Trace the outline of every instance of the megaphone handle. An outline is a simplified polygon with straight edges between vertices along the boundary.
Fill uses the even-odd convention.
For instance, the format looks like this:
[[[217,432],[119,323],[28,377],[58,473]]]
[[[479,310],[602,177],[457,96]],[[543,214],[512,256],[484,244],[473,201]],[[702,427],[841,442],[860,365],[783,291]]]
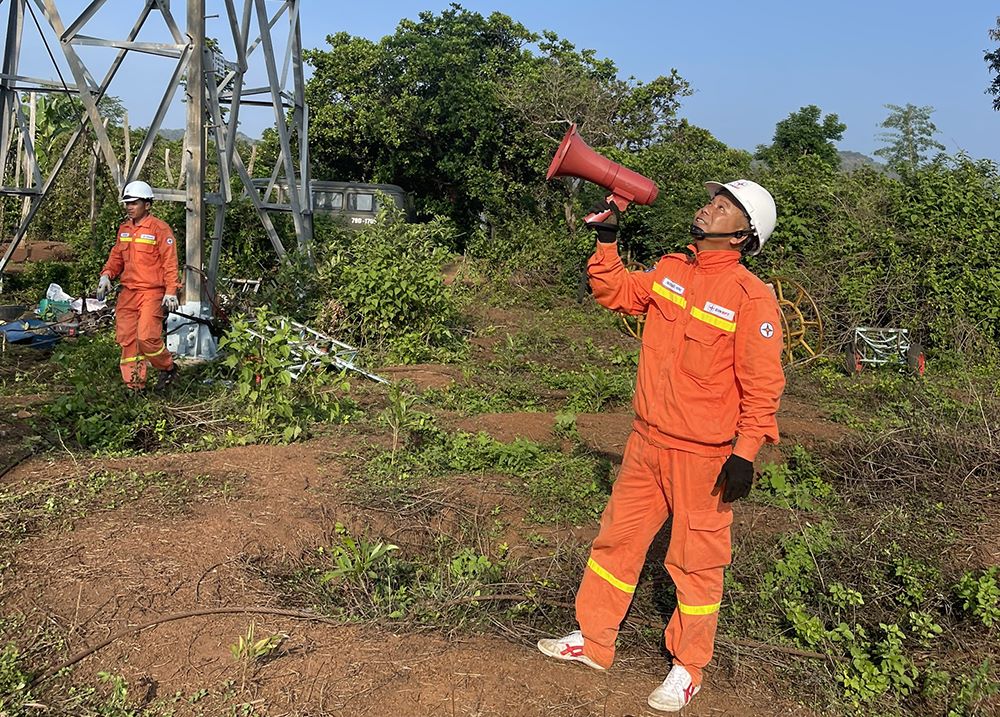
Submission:
[[[601,212],[593,213],[586,216],[583,220],[585,224],[605,222],[613,213],[611,210]],[[615,204],[621,213],[625,210],[631,202],[620,195],[611,194],[606,198],[606,202]]]

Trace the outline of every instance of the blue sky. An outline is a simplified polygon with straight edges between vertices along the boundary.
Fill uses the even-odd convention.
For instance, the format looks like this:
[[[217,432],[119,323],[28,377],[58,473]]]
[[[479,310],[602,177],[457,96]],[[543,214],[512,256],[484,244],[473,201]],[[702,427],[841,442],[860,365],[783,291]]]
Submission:
[[[843,0],[833,3],[786,2],[758,0],[752,3],[702,3],[642,0],[616,4],[586,0],[551,0],[528,2],[467,0],[462,6],[481,13],[504,12],[536,32],[547,28],[577,45],[614,60],[623,75],[646,81],[675,67],[696,92],[682,102],[681,115],[706,128],[729,145],[749,149],[772,140],[774,124],[805,104],[816,104],[825,112],[836,112],[848,128],[838,148],[872,154],[881,144],[877,138],[886,103],[934,106],[939,139],[951,153],[959,150],[1000,162],[1000,116],[984,91],[990,79],[982,53],[991,46],[987,33],[1000,13],[1000,5],[990,0],[961,0],[945,3],[922,0]],[[401,17],[415,18],[422,9],[438,12],[448,7],[446,0],[303,0],[303,46],[324,47],[327,34],[342,31],[375,39],[393,32]],[[169,71],[169,60],[136,57],[110,91],[126,100],[133,125],[147,124]],[[138,2],[111,0],[96,19],[105,33],[132,23]],[[26,34],[23,65],[52,78],[43,46],[30,35]],[[243,114],[243,131],[255,136],[273,121],[263,110]],[[81,0],[62,0],[57,3],[67,24],[86,3]],[[163,126],[183,127],[183,106],[176,101]],[[208,34],[222,34],[222,19],[208,19]],[[171,6],[183,29],[184,3],[175,1]],[[219,0],[207,0],[210,15],[222,9]],[[163,35],[151,26],[144,39],[161,40]],[[88,50],[96,60],[105,50]],[[0,3],[5,18],[7,3]]]

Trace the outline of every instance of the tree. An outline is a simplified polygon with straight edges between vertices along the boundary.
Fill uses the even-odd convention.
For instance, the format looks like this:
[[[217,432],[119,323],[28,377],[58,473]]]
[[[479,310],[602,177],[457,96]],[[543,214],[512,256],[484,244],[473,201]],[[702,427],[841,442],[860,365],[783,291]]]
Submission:
[[[729,147],[717,139],[708,131],[682,120],[664,140],[639,151],[632,162],[632,168],[655,181],[661,189],[657,200],[652,206],[633,206],[624,216],[624,228],[619,237],[621,252],[631,251],[634,257],[643,260],[650,260],[670,251],[680,250],[691,241],[689,231],[694,213],[709,200],[704,185],[705,180],[723,181],[750,176],[751,155],[747,152]]]
[[[690,91],[676,72],[645,83],[618,79],[616,65],[588,50],[581,51],[549,31],[539,36],[500,12],[485,17],[455,4],[439,14],[423,11],[416,21],[402,20],[393,34],[376,42],[342,33],[328,37],[329,49],[303,53],[315,70],[306,91],[311,110],[309,135],[316,178],[393,182],[415,193],[417,209],[424,215],[447,214],[468,232],[482,224],[484,218],[515,217],[535,212],[552,194],[542,177],[568,122],[577,121],[591,144],[631,151],[660,140],[673,121],[679,98]]]
[[[311,109],[310,140],[316,178],[397,183],[416,194],[417,210],[425,215],[444,214],[453,217],[465,230],[472,230],[484,212],[518,212],[519,203],[544,169],[546,146],[526,133],[524,122],[500,101],[498,85],[507,82],[529,55],[524,46],[539,38],[501,12],[485,17],[454,4],[439,15],[422,11],[417,21],[403,19],[394,33],[376,42],[342,33],[327,37],[330,49],[305,51],[304,56],[316,69],[305,90]]]
[[[507,108],[525,122],[527,129],[548,146],[551,153],[569,125],[574,122],[588,143],[605,151],[616,149],[631,154],[664,141],[677,124],[676,115],[682,97],[692,94],[688,83],[674,70],[667,76],[658,76],[646,84],[631,77],[626,80],[619,79],[617,67],[610,59],[598,58],[593,50],[578,51],[570,42],[547,30],[538,45],[540,55],[527,57],[507,83],[501,85],[501,98]],[[581,182],[566,179],[567,192],[563,206],[565,220],[571,231],[575,229],[576,198],[581,187]]]
[[[839,156],[833,142],[841,139],[846,128],[845,124],[840,122],[837,114],[831,113],[821,120],[821,109],[814,105],[807,105],[777,123],[772,144],[768,146],[762,145],[758,146],[755,156],[772,165],[807,155],[816,155],[826,163],[835,167],[839,165]]]
[[[606,58],[598,58],[593,50],[578,51],[572,43],[547,30],[538,45],[540,55],[525,58],[518,71],[502,89],[503,102],[551,142],[559,142],[568,124],[575,123],[591,145],[636,151],[662,139],[675,125],[680,98],[692,94],[689,84],[674,70],[667,76],[658,76],[647,84],[631,78],[620,80],[615,62]]]
[[[891,112],[879,126],[893,131],[880,133],[877,138],[888,145],[875,151],[875,155],[885,159],[889,167],[897,171],[917,169],[926,159],[926,154],[930,149],[945,150],[945,146],[932,138],[938,130],[930,118],[934,110],[931,106],[917,107],[909,103],[904,106],[889,104],[884,105]]]
[[[992,81],[985,93],[994,95],[993,106],[995,110],[1000,111],[1000,45],[997,48],[992,51],[984,53],[984,59],[987,63],[989,70],[994,76]],[[990,39],[1000,43],[1000,16],[998,16],[996,22],[996,26],[988,31]]]

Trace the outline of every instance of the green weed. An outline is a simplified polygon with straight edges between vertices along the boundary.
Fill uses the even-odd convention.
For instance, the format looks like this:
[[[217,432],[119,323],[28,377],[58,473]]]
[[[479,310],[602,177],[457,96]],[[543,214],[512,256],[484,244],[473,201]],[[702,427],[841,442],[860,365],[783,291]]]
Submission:
[[[110,336],[83,337],[75,345],[60,345],[51,359],[57,367],[53,380],[54,385],[68,388],[67,393],[58,396],[43,409],[43,414],[55,427],[84,447],[107,453],[122,453],[157,445],[166,438],[170,421],[162,398],[147,394],[136,394],[123,387],[119,370],[120,350]]]
[[[511,488],[530,497],[529,517],[540,522],[569,522],[580,524],[595,520],[606,501],[610,488],[610,464],[585,453],[566,454],[556,449],[523,439],[502,443],[484,433],[444,432],[428,424],[419,433],[418,440],[405,451],[389,451],[374,456],[365,465],[367,487],[379,486],[398,487],[450,474],[492,473],[512,477]]]
[[[985,627],[991,627],[995,624],[1000,623],[1000,585],[998,585],[998,575],[1000,575],[1000,567],[993,566],[977,575],[971,572],[964,573],[955,588],[955,593],[960,600],[962,609],[967,613],[977,618]]]
[[[59,681],[51,683],[43,688],[32,689],[28,685],[32,674],[24,662],[24,657],[15,645],[8,643],[0,651],[0,714],[4,717],[32,717],[39,713],[40,705],[58,705],[58,715],[93,715],[101,717],[170,717],[175,713],[162,700],[145,708],[134,705],[130,697],[126,682],[122,676],[104,671],[97,673],[97,685],[83,685],[69,684]]]
[[[537,386],[528,381],[520,380],[504,383],[502,390],[498,386],[486,385],[467,386],[453,385],[439,389],[430,389],[424,392],[421,397],[422,402],[429,406],[458,411],[466,415],[543,410],[544,404],[538,394]]]
[[[248,674],[252,670],[256,670],[259,665],[275,652],[285,639],[287,639],[287,635],[279,633],[258,638],[256,634],[256,625],[252,620],[247,627],[246,633],[239,636],[236,642],[230,645],[230,651],[234,659],[240,665],[241,679],[241,692],[245,691]]]
[[[567,409],[579,412],[598,412],[607,407],[625,405],[631,400],[634,390],[634,376],[632,372],[617,371],[613,372],[600,368],[587,368],[573,376],[568,387],[571,393],[566,405]]]
[[[816,510],[830,501],[833,495],[833,487],[824,480],[811,454],[802,445],[795,445],[786,463],[780,464],[770,463],[764,464],[756,486],[763,496],[771,498],[768,502],[803,510]]]
[[[179,510],[196,498],[205,498],[228,489],[227,480],[205,476],[189,478],[164,472],[112,471],[91,472],[52,483],[6,486],[0,493],[0,541],[7,549],[28,536],[50,528],[66,525],[94,510],[111,510],[146,495],[155,496],[161,511],[168,512]]]
[[[23,714],[24,703],[33,701],[32,691],[28,686],[31,676],[23,665],[20,652],[15,645],[7,643],[0,652],[0,714],[7,714],[14,715]]]
[[[971,675],[960,675],[958,679],[958,690],[949,703],[947,717],[974,717],[980,714],[986,714],[979,710],[987,700],[995,695],[1000,694],[1000,682],[991,676],[990,661],[986,658]]]

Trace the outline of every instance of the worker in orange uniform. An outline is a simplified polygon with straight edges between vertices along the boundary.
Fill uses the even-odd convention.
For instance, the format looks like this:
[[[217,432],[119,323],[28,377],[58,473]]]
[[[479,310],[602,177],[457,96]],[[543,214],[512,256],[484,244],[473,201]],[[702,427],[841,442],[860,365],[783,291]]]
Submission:
[[[172,382],[177,372],[176,365],[163,340],[163,322],[166,312],[177,310],[178,264],[174,235],[169,225],[149,213],[154,199],[151,186],[144,181],[133,181],[125,186],[121,200],[125,206],[128,219],[120,225],[115,244],[101,274],[96,297],[102,301],[111,288],[111,280],[120,275],[123,288],[116,303],[116,341],[121,347],[121,373],[127,387],[138,390],[146,386],[147,362],[159,371],[157,388],[164,388]]]
[[[781,364],[782,340],[779,309],[772,291],[740,263],[741,256],[758,254],[777,222],[772,195],[753,181],[739,180],[726,183],[706,182],[710,201],[696,213],[691,230],[695,242],[686,253],[664,255],[650,272],[627,272],[617,252],[618,211],[597,225],[598,244],[587,268],[596,301],[614,311],[646,316],[634,401],[635,418],[620,470],[594,542],[576,600],[576,617],[581,629],[562,638],[540,640],[537,647],[550,657],[579,662],[603,671],[612,665],[619,626],[630,604],[649,545],[668,517],[674,516],[665,565],[676,587],[677,605],[665,631],[665,643],[674,660],[666,680],[649,695],[649,706],[667,712],[682,710],[700,689],[703,670],[711,659],[723,589],[723,570],[731,561],[732,502],[750,493],[756,455],[764,443],[779,441],[775,415],[785,383]]]

